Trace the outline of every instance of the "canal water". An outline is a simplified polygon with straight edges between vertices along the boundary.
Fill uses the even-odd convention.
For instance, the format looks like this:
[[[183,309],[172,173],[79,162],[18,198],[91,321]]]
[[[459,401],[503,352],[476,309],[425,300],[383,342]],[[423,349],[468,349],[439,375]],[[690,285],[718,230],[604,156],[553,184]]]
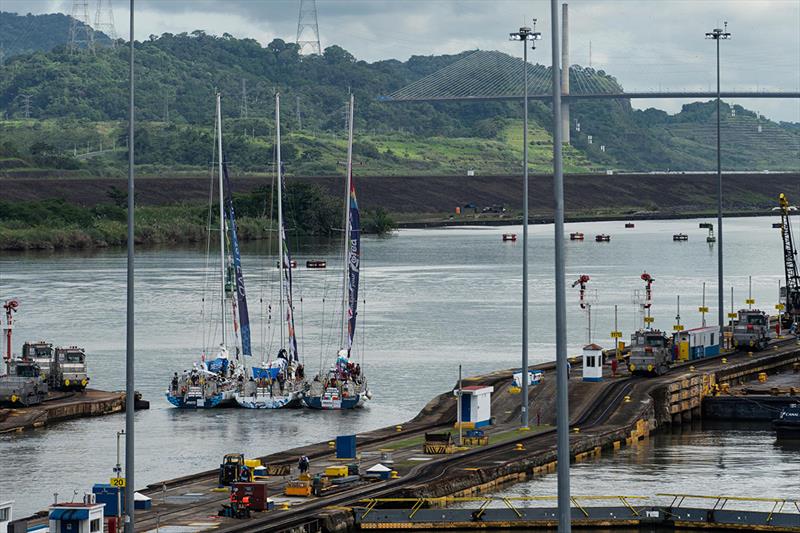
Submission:
[[[139,248],[136,261],[136,383],[152,409],[136,413],[137,486],[216,467],[224,453],[239,452],[252,456],[409,420],[430,398],[454,385],[460,363],[466,375],[519,365],[521,306],[521,242],[503,243],[500,235],[522,231],[520,227],[403,230],[388,238],[364,238],[357,354],[361,358],[375,398],[364,409],[347,412],[216,410],[179,412],[163,398],[172,372],[189,367],[213,341],[214,298],[218,285],[205,249]],[[645,287],[639,276],[646,270],[654,277],[654,326],[671,330],[677,313],[676,296],[681,295],[681,324],[699,326],[702,288],[706,282],[707,322],[716,323],[716,249],[705,242],[706,231],[698,228],[699,220],[637,222],[632,230],[620,222],[568,224],[566,231],[584,231],[587,241],[566,243],[568,284],[582,274],[591,275],[593,341],[611,347],[609,332],[614,328],[614,305],[618,305],[618,327],[627,337],[640,321],[633,295]],[[115,249],[72,253],[3,253],[0,257],[0,299],[19,298],[13,347],[18,351],[23,340],[46,339],[59,345],[83,345],[89,355],[91,387],[114,390],[124,388],[125,310],[125,250]],[[63,422],[47,429],[0,436],[0,499],[15,499],[18,517],[45,507],[58,491],[60,500],[77,498],[94,483],[108,481],[115,461],[115,433],[124,427],[123,415]],[[341,292],[340,255],[336,243],[301,242],[294,254],[301,267],[294,272],[295,304],[300,353],[310,375],[331,363],[338,347]],[[771,225],[775,218],[738,218],[725,221],[726,313],[732,284],[736,308],[745,304],[750,274],[756,305],[773,310],[782,273],[780,235]],[[553,226],[531,226],[530,259],[530,350],[532,363],[554,359],[553,276]],[[256,361],[278,350],[276,259],[263,242],[243,246],[243,266],[248,289]],[[569,353],[577,353],[587,339],[586,317],[578,306],[578,289],[568,289]],[[776,477],[755,477],[743,468],[738,479],[758,494],[791,495]],[[627,493],[627,479],[617,472],[632,464],[620,456],[609,465],[607,482],[591,489]],[[716,432],[706,441],[735,449],[754,445],[748,433]],[[757,458],[775,469],[786,461],[764,438]],[[680,454],[681,462],[714,471],[721,467],[704,456]],[[327,259],[329,269],[317,271],[304,269],[306,259]],[[594,243],[596,233],[611,234],[611,243]],[[689,242],[672,242],[673,233],[688,233]],[[721,490],[711,481],[704,493]]]
[[[702,422],[654,434],[637,445],[571,466],[571,492],[582,505],[620,505],[620,500],[582,501],[580,496],[624,496],[647,497],[647,500],[630,499],[634,505],[667,505],[673,500],[673,496],[657,496],[667,494],[675,494],[745,498],[797,498],[800,493],[800,442],[778,442],[769,423],[735,423],[715,421]],[[512,486],[499,492],[496,496],[525,497],[551,496],[557,494],[557,475],[550,474]],[[733,500],[726,503],[725,508],[771,511],[773,502]],[[682,505],[689,507],[714,507],[715,499],[687,498]],[[554,502],[530,502],[530,506],[555,506]],[[784,512],[798,512],[792,504],[787,504]]]

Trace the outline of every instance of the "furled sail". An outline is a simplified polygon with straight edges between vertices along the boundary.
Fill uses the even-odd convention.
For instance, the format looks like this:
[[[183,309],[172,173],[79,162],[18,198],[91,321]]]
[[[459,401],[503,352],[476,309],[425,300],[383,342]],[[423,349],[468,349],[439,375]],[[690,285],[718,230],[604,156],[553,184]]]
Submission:
[[[230,224],[231,246],[232,251],[239,319],[241,324],[241,338],[243,355],[251,356],[251,336],[245,286],[244,281],[234,208],[232,194],[232,187],[228,175],[227,164],[223,161],[223,173],[225,182],[226,196],[226,200]]]
[[[290,361],[298,361],[299,359],[293,312],[292,266],[291,256],[285,229],[285,220],[279,229],[280,233],[281,257],[284,266],[283,273],[285,282],[284,286],[287,305],[286,318],[288,328],[289,354]],[[285,194],[285,168],[281,161],[280,168],[280,185],[282,193]]]

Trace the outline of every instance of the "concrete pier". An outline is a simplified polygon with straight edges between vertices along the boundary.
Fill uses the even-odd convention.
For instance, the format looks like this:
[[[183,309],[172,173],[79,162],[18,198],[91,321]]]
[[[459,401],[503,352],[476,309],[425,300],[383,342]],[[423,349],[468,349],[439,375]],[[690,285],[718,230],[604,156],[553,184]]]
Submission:
[[[56,422],[78,418],[99,416],[125,411],[125,395],[121,392],[111,392],[88,389],[82,392],[62,393],[51,394],[46,401],[39,405],[29,407],[9,408],[0,408],[0,434],[20,431],[33,428],[40,428]]]

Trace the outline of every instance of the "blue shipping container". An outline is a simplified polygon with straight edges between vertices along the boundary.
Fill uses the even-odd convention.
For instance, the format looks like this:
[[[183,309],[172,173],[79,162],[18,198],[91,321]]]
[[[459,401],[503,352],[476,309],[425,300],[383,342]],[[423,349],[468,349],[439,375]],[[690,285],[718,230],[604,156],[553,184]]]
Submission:
[[[342,459],[349,459],[356,458],[356,436],[354,435],[336,436],[336,457]]]

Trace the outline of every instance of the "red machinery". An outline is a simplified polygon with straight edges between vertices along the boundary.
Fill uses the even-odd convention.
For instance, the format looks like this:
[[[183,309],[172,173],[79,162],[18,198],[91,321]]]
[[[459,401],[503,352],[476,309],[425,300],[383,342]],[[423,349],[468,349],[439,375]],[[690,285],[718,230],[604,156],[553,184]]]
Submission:
[[[586,284],[590,281],[590,277],[584,274],[579,277],[572,285],[573,288],[579,285],[580,289],[580,307],[585,310],[587,305],[585,299]]]
[[[5,328],[7,343],[7,351],[5,356],[6,364],[9,365],[12,357],[12,335],[13,313],[16,312],[19,305],[19,300],[13,299],[5,302],[3,306],[5,310],[7,324]]]
[[[645,303],[642,305],[644,309],[649,309],[652,304],[652,284],[655,280],[651,275],[645,272],[641,275],[641,279],[646,282],[645,293]]]

